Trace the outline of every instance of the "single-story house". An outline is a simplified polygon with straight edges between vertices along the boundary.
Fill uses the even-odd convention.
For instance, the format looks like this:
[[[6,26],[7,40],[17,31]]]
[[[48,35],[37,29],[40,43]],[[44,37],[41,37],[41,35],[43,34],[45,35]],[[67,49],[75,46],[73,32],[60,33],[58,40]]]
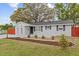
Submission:
[[[56,21],[46,22],[42,22],[30,23],[26,23],[21,21],[16,23],[15,30],[16,31],[15,34],[17,37],[27,37],[29,35],[33,35],[33,36],[37,35],[39,37],[43,36],[48,37],[55,36],[59,36],[63,34],[66,36],[72,36],[72,26],[74,25],[73,21],[69,20],[65,21]]]

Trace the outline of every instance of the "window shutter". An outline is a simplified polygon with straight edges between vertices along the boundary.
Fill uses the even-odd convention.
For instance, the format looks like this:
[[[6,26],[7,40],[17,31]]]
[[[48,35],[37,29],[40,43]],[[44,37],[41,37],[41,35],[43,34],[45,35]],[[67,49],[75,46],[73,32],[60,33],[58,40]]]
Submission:
[[[51,27],[50,25],[50,29],[51,31]]]
[[[58,26],[57,24],[56,29],[58,32]]]
[[[65,31],[65,25],[63,25],[63,31]]]
[[[41,33],[43,30],[43,26],[41,26]]]

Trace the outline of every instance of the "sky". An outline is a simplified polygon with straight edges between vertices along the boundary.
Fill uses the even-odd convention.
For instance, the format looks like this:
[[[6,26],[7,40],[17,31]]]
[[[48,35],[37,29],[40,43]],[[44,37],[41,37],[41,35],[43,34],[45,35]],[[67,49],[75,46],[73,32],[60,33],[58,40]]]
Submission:
[[[23,6],[23,4],[21,3],[0,3],[0,24],[4,24],[11,23],[11,21],[10,17],[15,10],[17,10],[17,8],[19,8]],[[53,8],[53,4],[48,4],[49,7]]]
[[[18,8],[23,6],[23,4],[21,3],[0,3],[0,24],[6,24],[11,22],[10,17],[14,11]]]

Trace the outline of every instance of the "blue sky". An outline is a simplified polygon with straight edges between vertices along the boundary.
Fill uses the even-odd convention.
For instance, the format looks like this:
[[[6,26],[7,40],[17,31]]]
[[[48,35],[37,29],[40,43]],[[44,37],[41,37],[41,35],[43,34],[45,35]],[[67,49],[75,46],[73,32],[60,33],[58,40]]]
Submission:
[[[23,6],[23,4],[21,3],[15,3],[17,4],[13,3],[0,3],[0,24],[4,24],[9,23],[11,22],[9,17],[11,16],[14,11],[18,8]]]
[[[23,4],[21,3],[0,3],[0,24],[6,24],[11,22],[10,17],[14,11],[18,8],[23,6]],[[53,7],[54,6],[50,6],[53,4],[48,4],[49,7]]]

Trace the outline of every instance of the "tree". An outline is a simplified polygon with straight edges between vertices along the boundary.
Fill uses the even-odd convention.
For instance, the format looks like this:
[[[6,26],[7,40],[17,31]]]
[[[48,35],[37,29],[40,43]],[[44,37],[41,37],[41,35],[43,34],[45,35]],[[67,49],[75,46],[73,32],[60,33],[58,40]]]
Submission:
[[[75,22],[79,16],[79,4],[73,3],[58,3],[56,4],[55,5],[55,10],[57,15],[59,19],[64,20],[73,20],[74,24]]]
[[[48,7],[47,4],[48,3],[25,3],[23,7],[23,8],[16,10],[11,17],[10,17],[12,21],[14,20],[15,21],[19,21],[32,22],[40,22],[44,20],[52,19],[53,17],[53,9]]]
[[[14,26],[10,23],[11,24],[6,24],[1,27],[1,31],[2,30],[6,31],[7,37],[8,39],[8,29],[9,27],[13,27]]]
[[[2,30],[6,31],[7,37],[8,39],[8,35],[7,30],[8,28],[8,24],[4,25],[1,27],[1,31]]]
[[[69,41],[66,39],[64,35],[62,35],[60,41],[59,40],[60,46],[62,49],[66,49],[69,45]]]
[[[44,20],[48,20],[53,18],[53,9],[48,7],[49,6],[45,3],[34,3],[36,4],[32,3],[26,4],[28,3],[24,4],[25,10],[26,8],[29,12],[29,16],[32,17],[30,18],[36,22],[39,22]]]
[[[15,11],[14,12],[10,17],[12,21],[17,21],[15,22],[22,21],[24,20],[23,14],[22,16],[22,12],[24,9],[23,8],[19,8]]]

